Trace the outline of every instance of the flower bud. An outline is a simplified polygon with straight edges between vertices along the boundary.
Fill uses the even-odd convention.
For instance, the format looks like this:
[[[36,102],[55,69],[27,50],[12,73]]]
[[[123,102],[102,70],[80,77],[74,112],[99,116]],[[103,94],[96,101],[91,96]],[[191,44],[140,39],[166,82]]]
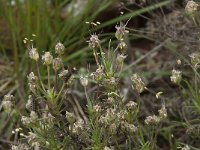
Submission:
[[[98,36],[94,34],[95,35],[91,35],[89,42],[88,40],[89,46],[90,48],[94,49],[98,47],[99,41]]]
[[[55,47],[55,53],[59,55],[60,56],[64,54],[65,47],[64,46],[62,43],[58,42]]]
[[[173,69],[172,72],[172,74],[170,78],[172,82],[177,84],[180,83],[180,82],[182,78],[181,71]]]
[[[187,145],[185,145],[185,146],[180,149],[182,150],[191,150],[189,146]]]
[[[126,107],[129,111],[133,111],[137,106],[137,103],[133,102],[134,101],[130,101],[125,105]]]
[[[13,99],[15,99],[13,95],[9,94],[8,94],[4,96],[3,101],[11,101],[11,102],[15,100]]]
[[[163,119],[167,117],[167,111],[165,105],[162,105],[162,108],[157,112],[159,112],[159,116],[162,120]]]
[[[22,124],[26,126],[30,124],[31,122],[30,118],[25,116],[22,116],[21,119]]]
[[[119,45],[118,45],[121,53],[124,54],[126,53],[127,49],[127,45],[124,41],[120,41]]]
[[[192,0],[191,0],[187,2],[185,9],[186,12],[189,16],[194,17],[194,16],[197,12],[198,7],[199,5],[195,2]]]
[[[6,95],[5,95],[1,104],[5,112],[9,113],[9,111],[10,113],[13,107],[14,96],[9,94],[8,94]]]
[[[59,78],[60,78],[65,81],[66,80],[69,73],[69,71],[68,70],[64,70],[62,71],[58,74]]]
[[[191,59],[191,63],[196,69],[197,66],[200,62],[200,54],[198,53],[193,53],[190,55],[189,56]]]
[[[139,93],[143,92],[145,87],[145,84],[144,83],[138,74],[133,74],[131,78],[133,85],[132,84],[133,89],[134,89]]]
[[[152,125],[156,124],[160,122],[160,117],[159,117],[155,115],[151,116],[149,116],[145,119],[145,123],[148,125]]]
[[[123,122],[124,127],[123,128],[129,133],[135,133],[137,131],[137,127],[135,125],[131,124],[125,122],[124,124]]]
[[[38,61],[39,57],[39,55],[36,48],[31,48],[33,49],[30,49],[29,53],[29,57],[34,60],[37,61]]]
[[[11,112],[13,105],[11,101],[2,101],[2,106],[5,112],[9,113],[10,112]]]
[[[113,148],[107,147],[108,146],[104,147],[104,149],[102,150],[113,150]]]
[[[124,62],[124,60],[127,56],[120,54],[118,54],[116,60],[117,65],[121,66]]]
[[[68,122],[72,124],[73,123],[75,122],[75,118],[74,114],[67,111],[66,112],[66,117]]]
[[[117,40],[122,41],[123,41],[123,40],[125,33],[129,32],[125,29],[126,27],[126,26],[122,24],[119,25],[121,26],[116,26],[115,28],[117,29],[115,34],[115,38],[116,36]]]
[[[28,78],[28,82],[34,84],[36,84],[38,80],[38,77],[33,74],[35,73],[31,72],[27,77]]]
[[[45,65],[50,65],[52,63],[53,59],[53,56],[49,53],[51,52],[45,52],[45,53],[42,57],[42,59]]]
[[[80,81],[82,86],[86,87],[88,85],[88,81],[87,77],[80,77]]]
[[[31,92],[36,93],[37,89],[37,86],[36,85],[32,83],[28,83],[29,88]]]
[[[115,134],[117,133],[117,127],[116,123],[112,123],[109,127],[110,133],[114,135]]]
[[[73,125],[73,127],[69,126],[70,131],[72,128],[72,133],[76,134],[77,135],[81,134],[84,129],[84,123],[83,119],[78,119],[78,121],[76,121]]]
[[[28,98],[26,105],[26,109],[30,110],[32,106],[32,102],[33,100],[32,95],[29,95]]]
[[[100,105],[95,105],[93,108],[96,113],[98,113],[102,111],[102,110]]]
[[[36,112],[35,111],[31,111],[30,115],[30,119],[32,123],[33,122],[37,120],[38,118],[38,116]]]
[[[53,69],[56,71],[60,70],[63,65],[62,59],[58,58],[54,58],[56,59],[53,59]]]

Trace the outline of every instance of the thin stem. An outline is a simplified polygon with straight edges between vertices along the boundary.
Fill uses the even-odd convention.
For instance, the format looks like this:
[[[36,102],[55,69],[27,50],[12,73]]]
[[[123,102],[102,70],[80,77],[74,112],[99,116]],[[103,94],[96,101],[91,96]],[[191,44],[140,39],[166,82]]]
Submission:
[[[198,90],[197,79],[197,73],[195,69],[195,90],[196,94],[198,94]]]
[[[59,92],[57,98],[56,96],[56,100],[58,100],[62,92],[63,91],[66,84],[64,82],[63,84],[60,91]]]
[[[91,102],[87,93],[87,90],[85,85],[84,88],[85,94],[87,101],[88,105],[91,106]]]
[[[44,87],[43,82],[42,82],[40,73],[39,68],[38,62],[36,62],[36,66],[39,79],[41,85],[43,90],[44,90],[45,93],[46,91]]]
[[[50,85],[50,69],[49,65],[47,65],[48,75],[48,88],[50,89],[51,88]]]
[[[93,49],[93,54],[95,58],[95,60],[98,66],[99,66],[99,61],[98,63],[97,55],[95,51],[95,49]]]
[[[119,78],[121,74],[123,69],[124,63],[123,61],[120,67],[120,70],[118,76]]]
[[[56,70],[55,73],[55,91],[57,91],[57,90],[58,84],[57,86],[58,82],[58,74]]]

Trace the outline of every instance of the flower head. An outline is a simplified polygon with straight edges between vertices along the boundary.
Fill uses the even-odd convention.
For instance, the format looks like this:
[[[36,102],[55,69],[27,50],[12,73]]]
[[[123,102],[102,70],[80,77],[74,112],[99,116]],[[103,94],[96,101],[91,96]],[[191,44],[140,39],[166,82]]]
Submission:
[[[97,35],[95,34],[91,35],[91,36],[88,42],[89,43],[89,47],[93,49],[97,48],[100,40],[99,40]]]
[[[39,57],[39,56],[38,52],[36,48],[31,48],[29,52],[29,57],[34,60],[37,61],[38,61]]]
[[[149,116],[145,119],[145,123],[148,125],[152,125],[156,124],[160,122],[160,117],[159,117],[155,115],[151,116]]]
[[[132,85],[133,89],[134,89],[139,93],[143,92],[145,87],[145,85],[141,78],[138,74],[133,74],[131,78],[133,84]]]
[[[182,72],[178,70],[173,69],[172,72],[172,74],[170,78],[172,82],[177,84],[180,83],[180,82],[182,78],[181,72],[182,74]]]
[[[85,87],[88,85],[88,78],[86,77],[81,76],[80,79],[81,85]]]
[[[42,57],[42,59],[45,65],[50,65],[52,63],[53,59],[53,57],[50,52],[45,52],[45,53]]]
[[[125,33],[129,32],[126,30],[126,25],[125,25],[121,23],[120,26],[117,26],[115,27],[116,29],[115,37],[120,41],[122,41],[124,37]]]
[[[63,65],[62,59],[60,58],[57,58],[53,59],[53,69],[56,71],[60,70]]]
[[[60,56],[64,54],[65,47],[64,46],[62,43],[58,42],[55,47],[55,53],[59,55]]]
[[[28,78],[28,82],[34,84],[36,84],[38,80],[38,77],[36,76],[35,75],[32,71],[27,77]]]
[[[190,16],[194,17],[194,16],[197,11],[199,5],[195,2],[192,0],[191,0],[187,2],[185,9],[186,13]]]

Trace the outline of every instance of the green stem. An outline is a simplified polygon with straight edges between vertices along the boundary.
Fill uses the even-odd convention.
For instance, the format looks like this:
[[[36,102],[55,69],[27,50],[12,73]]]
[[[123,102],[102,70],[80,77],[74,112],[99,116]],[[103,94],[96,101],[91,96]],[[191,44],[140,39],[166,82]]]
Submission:
[[[85,94],[89,108],[90,107],[92,106],[91,102],[87,93],[87,90],[85,86],[84,88]]]
[[[49,91],[51,87],[50,86],[50,69],[49,65],[47,65],[48,77],[48,85]]]
[[[66,84],[64,82],[59,93],[58,92],[58,97],[57,95],[56,100],[58,100],[62,92],[63,91]]]
[[[46,92],[45,88],[44,87],[43,82],[42,82],[40,73],[39,68],[38,62],[36,62],[36,66],[39,79],[41,85],[44,92]]]

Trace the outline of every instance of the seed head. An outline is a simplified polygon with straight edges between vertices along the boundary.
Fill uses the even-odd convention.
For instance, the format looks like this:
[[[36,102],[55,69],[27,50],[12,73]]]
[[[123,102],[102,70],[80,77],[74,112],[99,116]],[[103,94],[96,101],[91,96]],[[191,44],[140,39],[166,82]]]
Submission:
[[[28,78],[28,82],[32,84],[36,84],[38,80],[38,77],[36,76],[35,75],[32,71],[27,77]]]
[[[99,124],[105,127],[109,126],[108,125],[108,121],[106,117],[102,115],[101,117],[100,115]]]
[[[33,147],[36,147],[34,146],[38,147],[39,145],[39,143],[37,141],[37,135],[35,133],[29,132],[29,135],[27,136],[27,140],[29,144]]]
[[[197,66],[200,62],[200,54],[198,53],[193,53],[190,55],[189,56],[191,59],[191,63],[196,69],[197,67]]]
[[[116,123],[112,123],[109,127],[110,133],[114,135],[115,134],[117,133],[117,127]]]
[[[31,119],[29,117],[23,116],[22,115],[21,120],[22,124],[26,126],[27,126],[31,123]]]
[[[81,85],[85,87],[88,85],[88,78],[86,77],[81,76],[80,79]]]
[[[128,56],[126,56],[122,54],[118,54],[116,60],[117,65],[121,66],[124,62],[124,59]]]
[[[113,149],[107,146],[106,147],[105,146],[103,150],[113,150]]]
[[[64,54],[65,47],[64,46],[62,43],[58,42],[55,47],[55,53],[59,55],[60,56]]]
[[[192,0],[191,0],[187,2],[185,9],[186,12],[189,16],[194,17],[194,16],[197,12],[198,8],[199,5],[195,2]]]
[[[114,98],[112,97],[108,97],[107,99],[107,103],[110,104],[112,104],[114,102]]]
[[[137,131],[137,127],[135,125],[131,124],[125,122],[123,125],[124,125],[124,127],[128,133],[135,133]]]
[[[127,45],[124,41],[120,41],[118,47],[119,45],[120,51],[122,54],[125,54],[127,50]]]
[[[184,148],[183,146],[181,150],[191,150],[189,146],[187,145],[184,146]]]
[[[45,52],[45,53],[42,57],[42,59],[45,65],[49,65],[52,64],[53,58],[53,57],[50,52]]]
[[[165,105],[163,104],[161,109],[159,111],[159,116],[162,120],[163,119],[167,117],[167,111]]]
[[[177,62],[178,65],[182,65],[180,64],[182,63],[180,59],[178,59]]]
[[[156,124],[160,122],[160,117],[159,117],[155,115],[151,116],[149,116],[145,119],[145,123],[148,125],[152,125]]]
[[[63,65],[62,59],[60,58],[57,58],[53,59],[53,69],[56,71],[60,70]]]
[[[3,101],[11,101],[11,102],[15,100],[13,99],[15,99],[13,95],[9,94],[8,94],[4,96]]]
[[[93,107],[94,111],[98,113],[102,111],[101,106],[100,105],[96,105]]]
[[[3,108],[5,112],[9,113],[10,112],[11,112],[13,105],[11,101],[5,101],[3,100],[1,105],[2,105]]]
[[[29,53],[29,57],[34,60],[37,61],[38,61],[39,57],[39,56],[38,52],[36,48],[31,48],[33,49],[30,49]]]
[[[130,101],[126,104],[126,108],[130,111],[132,111],[137,107],[137,103],[133,102],[134,101]]]
[[[101,67],[99,64],[98,69],[95,69],[97,70],[90,75],[93,76],[95,81],[100,81],[103,77],[104,73],[104,69],[102,65]]]
[[[26,109],[30,110],[31,109],[33,100],[32,95],[29,95],[28,98],[26,105]]]
[[[1,105],[5,112],[10,113],[13,107],[14,97],[13,95],[8,94],[6,95],[5,95],[1,104]]]
[[[59,78],[60,78],[65,81],[68,75],[69,71],[68,70],[64,70],[62,71],[58,74]]]
[[[141,78],[138,74],[133,74],[131,78],[132,81],[132,85],[133,89],[134,89],[139,93],[143,92],[145,87],[145,85]]]
[[[95,34],[93,35],[91,35],[89,42],[88,40],[89,46],[90,48],[94,49],[98,47],[100,40],[99,40],[97,35]]]
[[[116,40],[122,41],[123,41],[123,40],[125,33],[129,32],[126,30],[126,26],[121,23],[120,26],[116,26],[115,28],[117,29],[115,35],[115,37],[118,39]]]
[[[172,72],[172,74],[170,78],[173,83],[178,84],[179,84],[182,78],[182,74],[181,76],[182,72],[181,71],[173,69]]]
[[[13,145],[11,146],[11,150],[29,150],[31,148],[26,144],[19,143],[18,145]]]
[[[108,123],[111,123],[114,119],[115,121],[116,115],[116,109],[112,109],[110,108],[106,110],[106,112],[105,116],[107,120]]]
[[[38,116],[36,112],[35,111],[31,111],[30,116],[30,120],[31,122],[35,122],[38,118]]]
[[[36,93],[37,89],[37,86],[36,85],[32,83],[28,83],[29,88],[32,93]]]
[[[66,111],[66,117],[68,122],[71,123],[71,124],[75,122],[75,117],[73,113]]]
[[[76,121],[73,125],[73,129],[70,125],[69,127],[71,131],[72,128],[72,133],[76,134],[77,135],[81,134],[84,129],[84,123],[83,119],[78,119],[78,121]]]

